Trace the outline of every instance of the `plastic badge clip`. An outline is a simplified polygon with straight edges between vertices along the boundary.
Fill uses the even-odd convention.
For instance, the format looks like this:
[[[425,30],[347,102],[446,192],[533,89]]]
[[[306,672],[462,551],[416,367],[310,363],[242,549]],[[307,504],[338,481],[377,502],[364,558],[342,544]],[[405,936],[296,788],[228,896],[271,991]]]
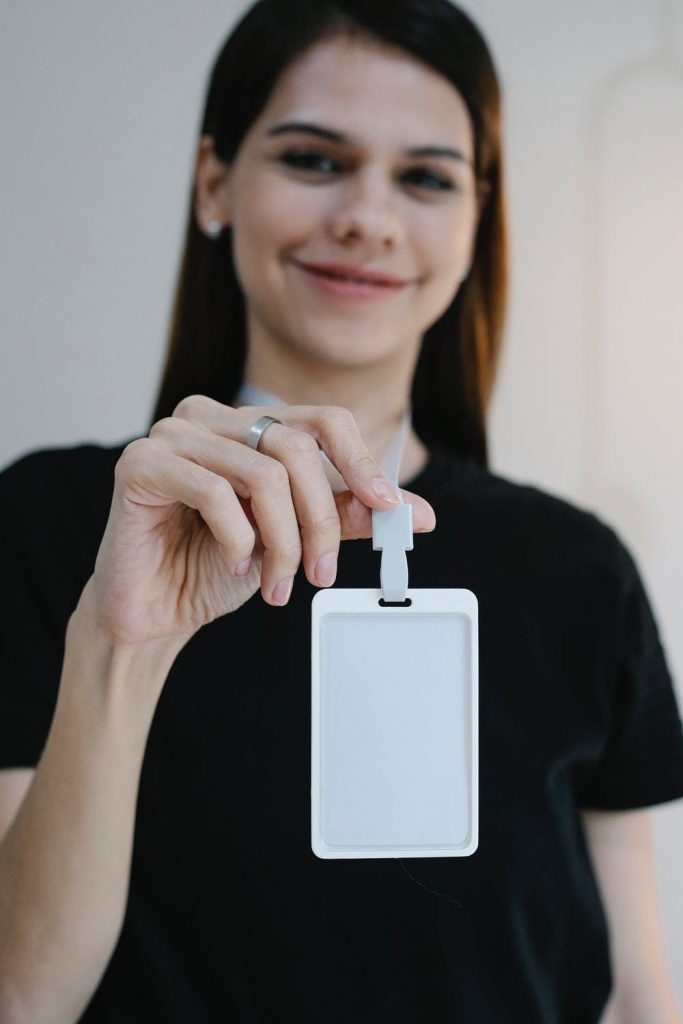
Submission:
[[[383,510],[372,509],[373,550],[381,550],[380,581],[383,600],[388,603],[405,603],[408,586],[408,567],[406,551],[413,550],[412,506],[405,502],[394,508]]]

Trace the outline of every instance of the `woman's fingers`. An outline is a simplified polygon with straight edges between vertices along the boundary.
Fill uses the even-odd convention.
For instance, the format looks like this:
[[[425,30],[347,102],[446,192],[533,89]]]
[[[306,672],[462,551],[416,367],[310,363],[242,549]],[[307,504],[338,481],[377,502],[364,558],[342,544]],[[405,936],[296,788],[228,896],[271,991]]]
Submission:
[[[336,406],[293,406],[287,408],[286,425],[310,433],[341,475],[350,491],[354,494],[369,508],[390,508],[401,501],[395,486],[366,446],[352,413],[347,408]]]
[[[404,500],[413,506],[413,526],[415,532],[428,532],[435,527],[435,515],[432,506],[420,496],[394,486],[365,446],[352,415],[345,409],[337,420],[337,407],[309,407],[315,410],[334,410],[332,427],[325,421],[325,430],[331,439],[324,450],[349,485],[349,490],[333,497],[338,515],[343,511],[345,517],[333,539],[338,549],[338,540],[372,536],[372,508],[392,508],[397,503],[380,497],[375,487],[376,481],[400,502],[399,490]],[[311,430],[318,430],[319,416],[299,415],[307,407],[287,407],[287,424],[271,424],[259,445],[259,451],[264,450],[284,463],[290,473],[295,499],[299,494],[302,503],[311,502],[308,523],[316,524],[315,515],[317,509],[319,542],[315,552],[321,552],[332,538],[332,529],[325,530],[325,521],[330,514],[325,504],[325,497],[331,490],[320,459],[322,444],[300,426],[292,430],[292,422],[307,423]],[[253,409],[249,419],[254,420]],[[312,582],[317,582],[307,573]]]
[[[288,473],[283,464],[240,443],[217,435],[191,422],[175,417],[162,419],[153,425],[149,438],[162,442],[178,456],[188,460],[188,464],[197,463],[212,473],[229,488],[242,518],[247,519],[238,498],[249,499],[253,515],[263,546],[263,557],[261,567],[261,590],[265,600],[274,604],[284,604],[288,596],[289,585],[299,566],[302,554],[301,537],[293,503]],[[252,553],[251,548],[242,555],[244,560]],[[255,535],[252,526],[252,549]],[[222,544],[222,538],[214,534]]]
[[[340,473],[348,487],[369,508],[389,508],[400,501],[394,486],[365,445],[352,413],[341,406],[285,406],[278,409],[248,406],[236,409],[223,405],[207,396],[193,395],[182,400],[172,414],[193,421],[220,435],[245,443],[250,427],[261,415],[270,414],[281,420],[284,426],[310,434]],[[285,434],[278,424],[271,424],[259,442],[258,451],[279,458]]]
[[[303,556],[307,577],[316,586],[330,585],[334,581],[341,534],[339,518],[333,495],[321,463],[320,450],[311,436],[301,431],[286,429],[275,423],[269,430],[279,429],[284,435],[278,447],[279,459],[273,458],[180,417],[172,417],[155,422],[149,437],[163,440],[177,454],[200,463],[228,480],[239,497],[250,502],[251,512],[262,541],[261,589],[265,599],[276,604],[284,603],[291,583]]]
[[[372,536],[371,508],[394,508],[398,492],[365,445],[350,411],[334,406],[290,406],[267,410],[256,406],[233,409],[203,395],[189,396],[177,406],[172,417],[153,425],[157,436],[163,433],[178,453],[195,459],[228,479],[241,499],[249,499],[264,549],[261,588],[265,600],[282,604],[302,557],[307,578],[315,586],[329,586],[334,582],[340,540]],[[429,502],[404,490],[404,499],[412,504],[415,532],[434,529],[435,518]],[[284,422],[269,425],[255,451],[245,444],[250,426],[267,411]],[[322,447],[350,488],[341,495],[334,496],[321,461]]]
[[[341,526],[333,494],[322,464],[320,450],[314,438],[309,433],[274,424],[268,428],[268,433],[278,434],[270,439],[273,456],[284,466],[289,478],[289,483],[301,537],[304,568],[310,582],[318,586],[329,586],[334,582],[341,535]]]
[[[226,479],[200,464],[178,455],[165,444],[155,439],[151,437],[137,439],[127,445],[115,468],[115,481],[125,508],[134,515],[137,507],[147,508],[177,502],[199,511],[215,538],[224,548],[227,565],[238,565],[249,556],[254,546],[255,532],[244,512],[233,489]]]
[[[349,491],[344,491],[334,496],[342,528],[342,539],[353,539],[368,538],[372,536],[372,511]],[[411,505],[413,509],[413,528],[416,533],[432,531],[435,525],[435,515],[431,506],[425,499],[407,490],[401,489],[405,503]]]

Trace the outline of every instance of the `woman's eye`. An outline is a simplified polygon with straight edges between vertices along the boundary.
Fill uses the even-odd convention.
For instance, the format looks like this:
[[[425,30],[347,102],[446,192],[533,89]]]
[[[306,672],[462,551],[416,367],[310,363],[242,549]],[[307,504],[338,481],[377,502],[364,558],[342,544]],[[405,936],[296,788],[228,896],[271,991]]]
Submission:
[[[280,158],[282,162],[289,166],[300,170],[321,173],[330,173],[340,169],[341,164],[324,154],[306,150],[292,150],[283,154]],[[442,177],[425,168],[414,168],[401,175],[403,179],[415,184],[429,192],[448,191],[458,191],[458,186],[450,180]]]
[[[425,187],[429,191],[445,191],[458,189],[457,187],[451,180],[443,178],[426,169],[417,168],[407,172],[405,177],[411,177],[419,179],[421,187]]]
[[[321,167],[320,164],[334,165],[337,163],[323,154],[316,153],[312,151],[291,151],[282,155],[281,160],[288,165],[297,168],[305,170],[322,171],[329,170],[329,167]]]

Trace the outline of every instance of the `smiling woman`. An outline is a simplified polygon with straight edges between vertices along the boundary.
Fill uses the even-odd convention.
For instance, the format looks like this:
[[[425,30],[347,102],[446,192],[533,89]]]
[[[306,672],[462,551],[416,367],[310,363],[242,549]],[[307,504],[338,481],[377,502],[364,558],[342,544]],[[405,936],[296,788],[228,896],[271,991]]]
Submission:
[[[376,40],[340,35],[310,46],[282,72],[277,86],[247,132],[232,162],[218,157],[222,145],[210,135],[203,136],[197,163],[197,219],[205,227],[216,219],[231,232],[232,253],[239,285],[247,297],[245,309],[249,343],[245,377],[290,401],[318,402],[331,399],[352,408],[370,450],[380,450],[387,437],[372,436],[399,415],[408,398],[406,390],[426,332],[451,305],[471,264],[483,188],[478,188],[474,165],[474,133],[466,102],[446,78],[399,48]],[[352,404],[345,375],[363,369],[362,389],[355,384]],[[413,430],[409,452],[418,450],[420,442]],[[386,403],[388,417],[377,410]]]
[[[317,43],[291,64],[245,137],[236,158],[227,166],[216,158],[211,136],[204,138],[198,164],[198,218],[204,225],[216,218],[231,229],[232,253],[241,287],[247,296],[248,380],[258,378],[267,389],[300,401],[342,400],[340,372],[366,370],[364,405],[386,393],[404,406],[406,385],[426,331],[450,305],[470,264],[478,216],[476,182],[472,168],[474,140],[466,103],[448,81],[395,47],[343,38]],[[292,140],[326,136],[323,171],[291,166]],[[427,172],[445,178],[447,163],[456,164],[461,188],[437,191],[418,182]],[[425,169],[425,155],[438,149],[457,156],[434,158]],[[372,274],[393,279],[394,284],[370,284]]]
[[[437,439],[466,458],[487,463],[485,410],[493,385],[502,335],[506,285],[506,241],[498,84],[487,46],[471,20],[446,1],[436,4],[412,3],[396,7],[319,4],[254,5],[224,45],[211,73],[187,225],[183,269],[176,294],[168,357],[152,420],[169,415],[183,395],[195,391],[230,403],[244,380],[258,377],[263,387],[287,399],[296,379],[298,401],[337,401],[353,410],[371,450],[382,451],[410,398],[414,425],[407,451],[408,466],[419,467],[419,436],[426,445]],[[333,283],[319,272],[329,270],[366,279],[375,273],[403,284],[399,289]],[[364,394],[351,397],[343,372],[363,367]],[[313,360],[322,376],[299,372],[302,360]],[[211,224],[223,229],[219,244],[206,244]],[[247,68],[242,47],[249,32],[254,34]],[[440,19],[454,50],[435,36]]]
[[[499,86],[487,45],[472,20],[447,0],[258,0],[221,47],[210,76],[199,136],[166,362],[148,435],[111,447],[88,445],[31,452],[0,473],[3,584],[0,765],[0,1018],[4,1024],[128,1021],[199,1022],[490,1022],[494,1024],[596,1024],[617,981],[616,1012],[674,1021],[659,943],[624,941],[631,932],[657,936],[645,821],[627,812],[683,796],[683,731],[666,660],[639,570],[615,531],[593,514],[543,491],[507,480],[488,469],[486,414],[503,332],[506,262]],[[310,614],[315,589],[337,583],[351,590],[377,581],[371,517],[404,501],[412,507],[411,582],[423,588],[470,588],[481,613],[479,847],[465,856],[356,859],[318,859],[311,848]],[[410,649],[419,696],[428,699],[435,654],[423,636]],[[356,748],[344,752],[359,772]]]

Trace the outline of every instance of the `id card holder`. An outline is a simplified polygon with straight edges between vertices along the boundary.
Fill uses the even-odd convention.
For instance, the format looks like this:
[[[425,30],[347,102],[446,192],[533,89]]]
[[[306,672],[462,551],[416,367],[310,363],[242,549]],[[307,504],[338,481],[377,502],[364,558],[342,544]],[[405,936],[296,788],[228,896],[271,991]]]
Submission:
[[[361,858],[469,856],[478,845],[478,634],[477,597],[468,589],[417,589],[404,591],[405,601],[385,601],[386,583],[380,589],[321,589],[312,601],[311,842],[313,852],[320,858]]]

